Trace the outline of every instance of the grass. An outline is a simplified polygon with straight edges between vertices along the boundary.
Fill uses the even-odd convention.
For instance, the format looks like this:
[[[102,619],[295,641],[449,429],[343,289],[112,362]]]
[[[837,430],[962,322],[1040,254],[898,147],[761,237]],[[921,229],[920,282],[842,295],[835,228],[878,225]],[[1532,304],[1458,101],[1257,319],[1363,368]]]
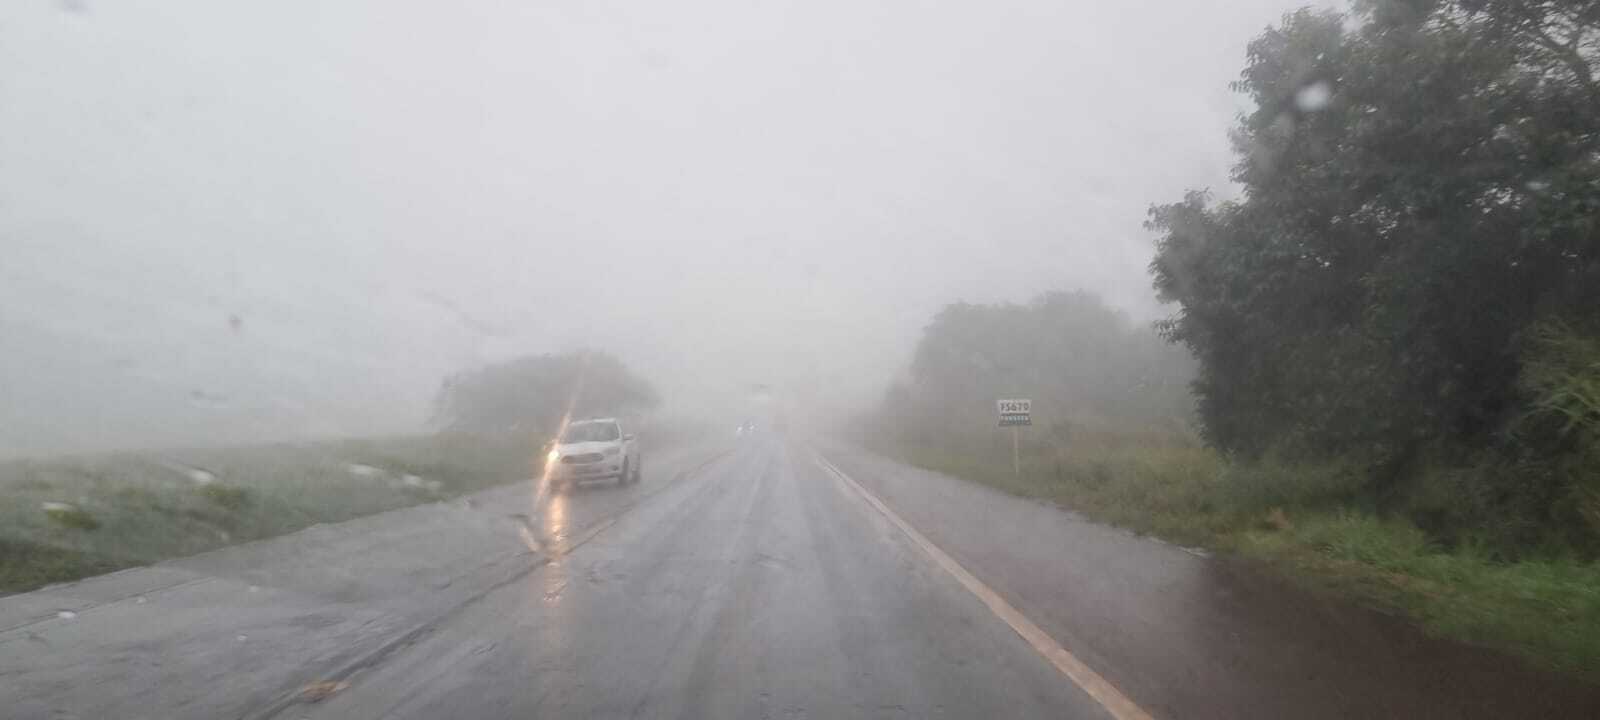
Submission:
[[[459,435],[436,435],[218,449],[90,455],[0,462],[0,593],[20,592],[45,585],[210,550],[228,544],[276,536],[319,523],[329,523],[467,493],[532,475],[538,448],[526,440]]]
[[[1469,543],[1445,548],[1407,520],[1382,516],[1360,499],[1365,477],[1359,469],[1335,466],[1302,466],[1268,460],[1248,465],[1229,463],[1212,451],[1186,441],[1128,444],[1088,440],[1061,449],[1032,448],[1024,454],[1020,476],[1013,473],[1008,444],[930,446],[905,444],[875,448],[922,467],[987,484],[1012,493],[1053,501],[1095,519],[1188,545],[1197,545],[1262,561],[1306,586],[1347,597],[1367,606],[1409,617],[1431,634],[1510,652],[1533,664],[1600,683],[1600,564],[1558,555],[1503,562]]]
[[[13,540],[0,540],[0,577],[6,585],[22,589],[28,589],[48,584],[68,581],[91,575],[112,571],[122,567],[114,562],[78,551]]]
[[[1315,586],[1358,597],[1370,605],[1407,614],[1432,634],[1508,651],[1538,664],[1594,681],[1600,680],[1600,566],[1564,558],[1528,559],[1510,563],[1494,561],[1467,548],[1441,549],[1412,524],[1354,512],[1311,514],[1281,532],[1247,531],[1234,538],[1233,547],[1248,555],[1269,560]]]

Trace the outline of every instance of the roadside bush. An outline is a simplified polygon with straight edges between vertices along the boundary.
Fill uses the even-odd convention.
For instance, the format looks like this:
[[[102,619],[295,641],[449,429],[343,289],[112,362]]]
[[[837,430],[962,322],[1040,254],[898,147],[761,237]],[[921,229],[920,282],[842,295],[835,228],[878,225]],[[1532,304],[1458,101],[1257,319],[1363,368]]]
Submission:
[[[1319,463],[1289,460],[1275,453],[1269,453],[1259,460],[1229,462],[1222,469],[1218,489],[1218,501],[1237,513],[1253,516],[1266,513],[1276,508],[1300,510],[1371,504],[1362,500],[1367,496],[1370,475],[1358,461],[1330,461]]]
[[[1519,435],[1541,434],[1578,444],[1591,443],[1600,437],[1600,334],[1590,329],[1582,329],[1560,321],[1549,321],[1536,327],[1531,334],[1530,351],[1526,354],[1519,382],[1522,390],[1531,398],[1530,411],[1519,420]]]
[[[1551,501],[1551,518],[1577,531],[1574,539],[1591,557],[1600,552],[1600,331],[1592,326],[1579,326],[1551,320],[1534,328],[1518,385],[1529,398],[1529,410],[1512,425],[1512,440],[1519,446],[1521,464],[1534,473]]]
[[[1396,570],[1414,570],[1418,559],[1435,553],[1438,547],[1421,529],[1401,521],[1386,521],[1365,513],[1343,511],[1303,521],[1292,532],[1299,544],[1324,552],[1334,558],[1351,560]]]
[[[100,522],[89,512],[77,507],[63,504],[54,504],[45,508],[45,514],[52,522],[66,528],[89,531],[95,530],[100,527]]]
[[[248,504],[250,499],[249,489],[214,482],[200,487],[199,491],[200,495],[212,503],[224,509],[231,511],[238,511]]]
[[[4,538],[0,538],[0,594],[16,588],[27,588],[68,581],[89,575],[113,571],[123,566],[113,561],[72,549]]]

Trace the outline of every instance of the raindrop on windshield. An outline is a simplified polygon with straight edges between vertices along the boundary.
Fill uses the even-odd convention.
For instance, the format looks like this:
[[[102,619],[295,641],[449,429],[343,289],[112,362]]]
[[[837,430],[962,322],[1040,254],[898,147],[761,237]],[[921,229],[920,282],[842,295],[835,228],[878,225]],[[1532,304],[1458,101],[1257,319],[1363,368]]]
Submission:
[[[1324,109],[1331,101],[1332,89],[1326,81],[1318,81],[1300,89],[1296,94],[1295,101],[1297,108],[1303,112],[1315,112]]]

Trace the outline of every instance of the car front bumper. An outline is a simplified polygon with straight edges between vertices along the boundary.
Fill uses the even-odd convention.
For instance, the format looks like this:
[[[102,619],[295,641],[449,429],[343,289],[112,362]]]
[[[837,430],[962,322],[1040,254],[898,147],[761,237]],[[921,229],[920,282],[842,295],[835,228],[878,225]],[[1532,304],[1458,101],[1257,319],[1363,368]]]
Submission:
[[[568,480],[596,480],[617,478],[622,474],[621,462],[607,461],[583,464],[569,464],[555,463],[549,474],[553,479]]]

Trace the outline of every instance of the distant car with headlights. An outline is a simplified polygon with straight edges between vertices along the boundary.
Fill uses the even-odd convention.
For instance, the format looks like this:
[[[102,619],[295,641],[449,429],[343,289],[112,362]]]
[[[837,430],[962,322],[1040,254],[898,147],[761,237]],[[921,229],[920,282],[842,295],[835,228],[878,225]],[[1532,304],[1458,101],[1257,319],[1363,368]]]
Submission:
[[[621,422],[614,418],[595,418],[569,423],[555,442],[547,457],[547,474],[554,489],[569,489],[580,482],[615,479],[620,484],[638,483],[642,470],[636,435],[624,432]]]

